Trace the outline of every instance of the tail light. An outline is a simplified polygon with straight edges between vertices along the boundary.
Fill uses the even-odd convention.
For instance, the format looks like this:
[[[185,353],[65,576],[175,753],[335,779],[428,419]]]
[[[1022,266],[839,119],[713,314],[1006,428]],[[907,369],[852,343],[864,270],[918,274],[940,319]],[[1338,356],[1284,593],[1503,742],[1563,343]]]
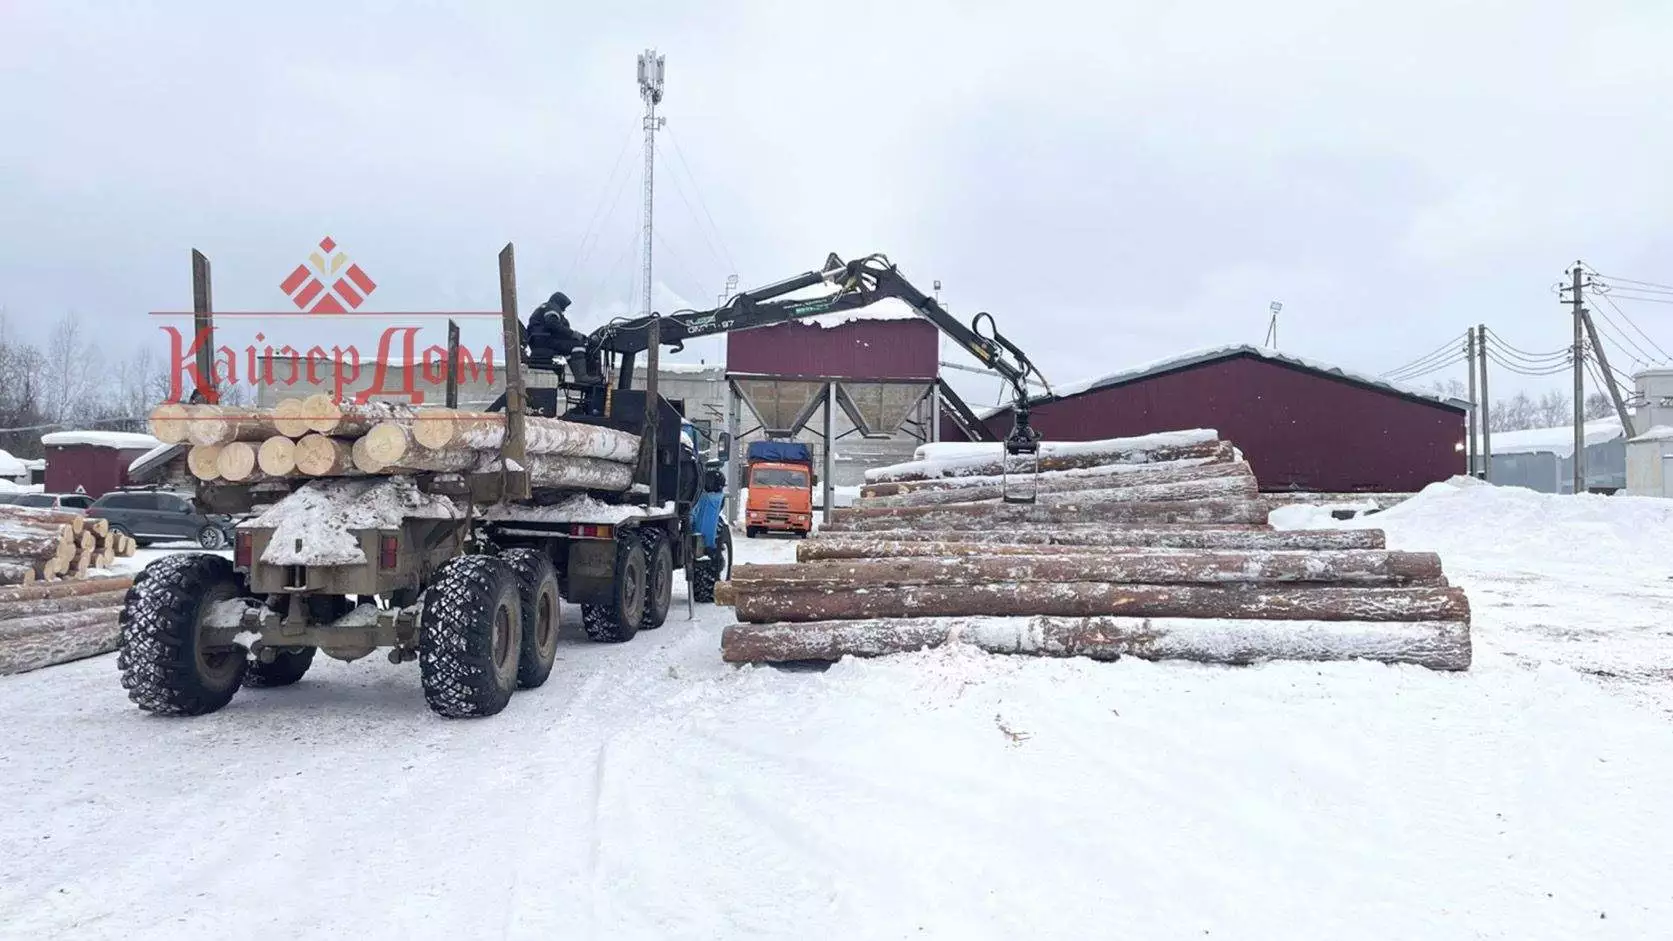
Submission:
[[[584,538],[609,539],[613,538],[613,526],[609,525],[589,524],[572,524],[571,531],[573,536]]]
[[[398,556],[398,536],[391,534],[385,534],[380,536],[379,559],[379,567],[386,570],[396,568]]]
[[[235,538],[235,567],[247,568],[251,566],[253,554],[253,533],[246,531],[238,531]]]

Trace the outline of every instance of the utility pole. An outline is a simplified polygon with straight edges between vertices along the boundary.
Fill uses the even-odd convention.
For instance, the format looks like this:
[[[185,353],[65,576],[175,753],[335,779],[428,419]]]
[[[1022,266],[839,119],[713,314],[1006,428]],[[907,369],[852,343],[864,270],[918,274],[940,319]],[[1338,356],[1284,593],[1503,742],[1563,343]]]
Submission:
[[[1607,355],[1589,311],[1583,311],[1584,324],[1592,349],[1601,368],[1603,382],[1622,425],[1624,436],[1628,439],[1634,437],[1634,428],[1624,399],[1620,392],[1614,375],[1611,371],[1607,359]]]
[[[1480,419],[1482,439],[1480,458],[1481,462],[1481,479],[1491,482],[1491,462],[1492,458],[1490,422],[1491,402],[1488,386],[1488,358],[1487,354],[1489,337],[1485,324],[1476,326],[1476,334],[1480,372],[1480,397],[1486,408]]]
[[[664,81],[664,56],[658,55],[652,48],[638,56],[638,80],[641,96],[645,103],[644,133],[643,240],[641,277],[643,284],[642,314],[647,317],[651,314],[652,298],[653,180],[654,174],[655,132],[667,122],[655,112],[663,97]]]
[[[1475,477],[1478,469],[1478,444],[1477,437],[1479,402],[1477,396],[1477,336],[1475,326],[1467,329],[1466,350],[1469,367],[1468,389],[1470,406],[1468,421],[1467,475]]]
[[[1574,450],[1573,461],[1573,493],[1577,495],[1584,492],[1584,474],[1585,452],[1583,414],[1584,403],[1583,288],[1583,270],[1581,263],[1577,261],[1571,272],[1572,280],[1570,289],[1573,321],[1573,343],[1572,347],[1573,365],[1574,426],[1573,431]]]
[[[1275,350],[1278,348],[1278,317],[1283,305],[1280,301],[1275,300],[1269,303],[1270,316],[1268,333],[1263,345]]]

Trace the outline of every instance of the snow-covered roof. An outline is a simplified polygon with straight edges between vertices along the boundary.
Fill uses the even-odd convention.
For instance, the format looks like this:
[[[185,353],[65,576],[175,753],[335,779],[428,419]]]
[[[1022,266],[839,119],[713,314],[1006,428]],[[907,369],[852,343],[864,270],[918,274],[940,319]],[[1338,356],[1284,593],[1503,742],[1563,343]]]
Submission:
[[[1630,442],[1651,442],[1673,440],[1673,426],[1659,425],[1651,428],[1631,439]]]
[[[8,478],[28,475],[30,469],[25,462],[15,457],[6,450],[0,449],[0,478]]]
[[[58,446],[79,445],[118,449],[133,449],[150,450],[163,443],[149,434],[111,431],[85,430],[72,431],[53,432],[42,436],[41,441],[44,446]]]
[[[1493,455],[1551,453],[1565,459],[1572,457],[1574,449],[1573,425],[1505,432],[1492,432],[1489,437]],[[1583,427],[1584,442],[1587,447],[1619,439],[1624,436],[1620,419],[1615,415],[1586,422]]]
[[[1199,349],[1156,360],[1093,379],[1053,387],[1051,396],[1043,397],[1037,401],[1048,401],[1123,384],[1167,372],[1240,356],[1252,356],[1335,377],[1409,398],[1417,399],[1461,410],[1467,409],[1467,402],[1395,383],[1326,363],[1247,344],[1238,344]],[[985,419],[1006,410],[1008,405],[978,411],[978,416]]]
[[[127,469],[130,481],[140,483],[147,482],[153,471],[161,468],[176,456],[185,453],[187,445],[183,443],[175,444],[160,444],[133,460]]]

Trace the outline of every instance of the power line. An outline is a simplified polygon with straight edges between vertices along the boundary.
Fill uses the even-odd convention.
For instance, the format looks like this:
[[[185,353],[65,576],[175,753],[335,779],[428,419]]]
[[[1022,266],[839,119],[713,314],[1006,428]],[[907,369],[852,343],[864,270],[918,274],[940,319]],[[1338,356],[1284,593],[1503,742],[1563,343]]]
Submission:
[[[728,263],[721,257],[703,224],[703,220],[697,215],[697,211],[693,206],[680,183],[678,174],[670,172],[667,177],[672,183],[677,193],[688,210],[705,245],[717,264],[724,266]],[[658,148],[658,154],[663,152]]]
[[[611,189],[611,185],[623,164],[626,152],[635,137],[631,127],[612,165],[612,168],[599,192],[599,198],[589,219],[565,278],[566,282],[574,275],[584,259],[589,240],[593,235],[594,225],[608,221],[608,217],[600,220],[599,213],[603,208]],[[615,206],[612,202],[612,213]]]
[[[1571,363],[1559,363],[1543,368],[1531,368],[1523,364],[1519,364],[1503,357],[1490,346],[1483,349],[1490,360],[1504,369],[1520,375],[1531,376],[1545,376],[1558,375],[1569,371]]]
[[[1565,349],[1546,353],[1534,353],[1523,350],[1507,342],[1493,330],[1489,328],[1487,333],[1499,346],[1503,352],[1516,358],[1528,360],[1536,363],[1566,358],[1569,354]]]
[[[719,228],[715,223],[702,196],[701,187],[696,180],[685,159],[677,137],[670,132],[667,137],[673,144],[678,160],[692,184],[693,189],[719,245],[733,273],[737,272],[737,267],[732,258]]]
[[[1602,294],[1603,299],[1631,326],[1633,330],[1662,355],[1661,361],[1665,362],[1673,358],[1670,354],[1643,331],[1629,315],[1615,303],[1613,299],[1606,294]],[[1600,314],[1607,320],[1609,319],[1607,313],[1599,310]],[[1655,360],[1653,356],[1648,359]],[[1644,351],[1640,347],[1640,353]]]
[[[1466,339],[1467,333],[1460,333],[1435,350],[1403,365],[1387,371],[1381,374],[1381,378],[1387,378],[1430,363],[1430,361],[1454,355],[1463,356],[1458,343]]]
[[[612,219],[629,182],[633,180],[633,174],[630,172],[623,175],[608,209],[600,220],[592,242],[590,246],[585,246],[583,251],[575,266],[577,274],[598,247],[604,237],[605,230]]]
[[[1608,282],[1618,282],[1624,284],[1637,285],[1650,289],[1658,289],[1668,292],[1673,292],[1673,285],[1650,281],[1639,280],[1610,275],[1599,272],[1589,266],[1584,267],[1596,278]]]
[[[1427,376],[1463,362],[1468,358],[1466,353],[1460,350],[1450,358],[1439,361],[1414,370],[1399,370],[1397,375],[1392,373],[1384,374],[1381,378],[1396,382],[1407,382]]]

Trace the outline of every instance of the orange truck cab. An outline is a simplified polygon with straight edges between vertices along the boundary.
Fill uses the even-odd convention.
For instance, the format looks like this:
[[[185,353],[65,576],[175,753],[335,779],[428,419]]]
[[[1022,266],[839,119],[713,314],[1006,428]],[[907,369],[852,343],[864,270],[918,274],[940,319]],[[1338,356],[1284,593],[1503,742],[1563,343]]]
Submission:
[[[798,441],[753,441],[748,448],[745,481],[748,491],[746,506],[746,535],[752,538],[765,532],[788,532],[804,538],[811,530],[813,517],[812,487],[815,482],[811,451],[807,445]]]

